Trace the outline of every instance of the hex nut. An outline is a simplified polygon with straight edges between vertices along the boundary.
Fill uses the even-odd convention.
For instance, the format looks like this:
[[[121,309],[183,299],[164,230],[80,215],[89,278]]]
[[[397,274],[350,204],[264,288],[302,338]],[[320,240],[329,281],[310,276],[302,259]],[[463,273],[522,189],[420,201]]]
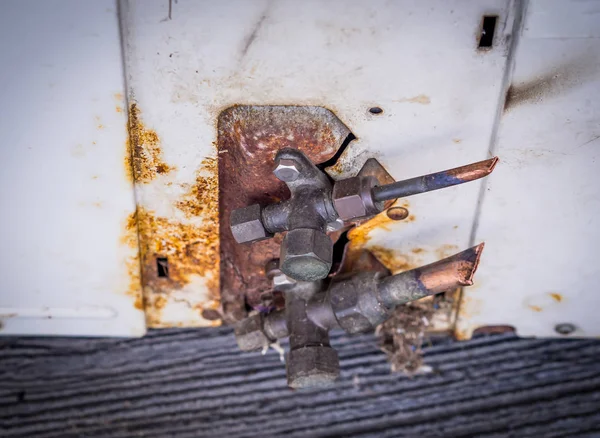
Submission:
[[[263,319],[261,314],[256,314],[241,321],[237,324],[234,331],[235,331],[236,341],[241,351],[253,351],[262,349],[265,346],[267,346],[272,342],[265,334],[263,330]]]
[[[280,264],[280,268],[283,273],[295,280],[300,281],[315,281],[327,277],[332,265],[333,243],[327,235],[321,231],[307,228],[298,228],[287,233],[281,245]]]
[[[231,230],[235,240],[239,243],[244,243],[262,240],[274,236],[266,230],[261,219],[261,207],[257,204],[242,208],[238,209],[232,211],[230,216]]]
[[[360,177],[352,177],[350,178],[338,181],[334,184],[332,196],[334,207],[339,216],[343,220],[350,220],[356,218],[365,216],[367,212],[360,195]]]
[[[376,184],[376,179],[371,177],[352,177],[342,180],[336,181],[333,188],[332,195],[332,201],[335,209],[339,217],[343,220],[350,220],[376,214],[382,211],[383,207],[383,203],[376,203],[372,198],[371,190]]]
[[[302,388],[331,386],[339,376],[340,372],[339,359],[337,353],[333,348],[326,346],[311,346],[292,350],[288,354],[286,362],[286,367],[288,386],[298,389]]]
[[[280,180],[284,182],[290,182],[294,181],[299,177],[300,173],[299,165],[295,160],[286,158],[281,158],[277,160],[275,169],[273,171],[274,175]]]

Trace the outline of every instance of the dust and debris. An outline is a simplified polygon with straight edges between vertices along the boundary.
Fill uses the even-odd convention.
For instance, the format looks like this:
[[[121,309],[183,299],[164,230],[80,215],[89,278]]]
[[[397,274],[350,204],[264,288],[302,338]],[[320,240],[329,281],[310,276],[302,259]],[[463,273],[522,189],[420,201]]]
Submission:
[[[428,332],[447,332],[453,326],[458,310],[460,290],[458,289],[418,300],[396,308],[391,318],[377,328],[377,332],[380,338],[381,349],[386,353],[391,363],[392,371],[403,372],[410,375],[427,371],[428,367],[422,363],[422,345],[426,338]],[[401,222],[394,222],[384,212],[350,230],[347,235],[349,241],[346,249],[344,265],[354,263],[363,251],[367,250],[393,274],[417,268],[423,264],[418,260],[430,251],[418,247],[412,248],[406,253],[401,253],[392,249],[370,243],[371,233],[377,229],[390,230],[393,223],[404,223],[416,220],[414,215]],[[457,245],[447,244],[434,249],[437,259],[443,259],[457,252]],[[408,207],[408,203],[402,199],[403,207]]]
[[[426,339],[426,331],[430,324],[431,319],[434,313],[434,306],[429,302],[420,300],[409,304],[397,307],[390,318],[385,322],[377,327],[376,334],[379,338],[380,349],[386,354],[390,363],[392,372],[401,372],[409,375],[413,375],[422,372],[423,363],[422,350],[423,343]]]
[[[132,103],[129,108],[127,151],[125,159],[125,163],[128,174],[138,184],[148,183],[156,178],[157,176],[166,174],[175,169],[175,167],[170,166],[163,161],[162,152],[160,145],[160,140],[155,130],[147,129],[141,120],[140,111],[136,103]]]
[[[529,80],[511,84],[508,89],[505,97],[504,110],[506,112],[517,106],[524,104],[532,104],[539,103],[546,99],[556,97],[582,85],[591,80],[595,79],[600,71],[600,60],[586,52],[573,57],[544,74],[539,75]]]
[[[261,352],[262,355],[265,355],[271,349],[273,349],[279,356],[280,361],[281,363],[285,363],[285,352],[284,348],[280,345],[279,341],[276,341],[272,343],[264,346]]]

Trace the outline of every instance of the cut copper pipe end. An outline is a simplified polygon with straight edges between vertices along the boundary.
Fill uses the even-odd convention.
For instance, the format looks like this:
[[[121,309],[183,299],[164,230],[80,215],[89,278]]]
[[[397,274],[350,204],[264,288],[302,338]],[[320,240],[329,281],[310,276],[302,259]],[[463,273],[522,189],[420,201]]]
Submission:
[[[416,269],[417,273],[417,278],[426,290],[431,294],[435,294],[455,289],[460,287],[472,285],[475,272],[478,266],[482,251],[484,247],[483,243],[473,247],[447,258],[423,267]]]
[[[448,170],[445,173],[449,176],[459,179],[463,182],[467,182],[482,178],[491,174],[499,160],[498,156],[493,158],[474,163],[456,168]]]
[[[380,299],[385,306],[390,308],[432,295],[453,290],[465,286],[473,285],[473,278],[479,263],[484,244],[482,243],[478,245],[442,260],[422,267],[384,278],[379,285]]]

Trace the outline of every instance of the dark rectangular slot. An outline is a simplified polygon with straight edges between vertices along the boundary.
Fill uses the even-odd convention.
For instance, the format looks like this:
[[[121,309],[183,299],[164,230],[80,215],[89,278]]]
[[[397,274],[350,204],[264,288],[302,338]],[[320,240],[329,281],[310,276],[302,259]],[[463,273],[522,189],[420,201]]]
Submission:
[[[481,49],[490,48],[492,47],[497,19],[497,16],[484,16],[482,26],[480,38],[478,47]]]
[[[158,277],[161,278],[169,278],[168,259],[165,257],[157,257],[156,259],[157,273]]]

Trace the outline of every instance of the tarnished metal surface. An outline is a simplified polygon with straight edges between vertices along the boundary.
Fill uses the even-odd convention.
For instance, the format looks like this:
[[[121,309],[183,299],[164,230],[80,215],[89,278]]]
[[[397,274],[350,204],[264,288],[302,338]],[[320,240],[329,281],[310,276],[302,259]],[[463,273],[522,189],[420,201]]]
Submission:
[[[490,159],[451,169],[413,178],[408,180],[397,181],[391,184],[379,186],[373,189],[373,198],[377,201],[382,201],[393,200],[418,194],[450,187],[479,179],[489,175],[493,171],[499,159],[495,157]]]
[[[235,321],[244,317],[244,294],[250,306],[258,306],[261,301],[261,294],[272,290],[264,271],[265,264],[271,259],[279,257],[280,235],[273,239],[254,243],[250,246],[236,244],[231,233],[229,218],[232,210],[254,203],[267,204],[289,198],[288,188],[272,174],[274,158],[278,150],[291,146],[303,152],[315,163],[325,162],[334,155],[351,131],[329,110],[318,107],[273,106],[233,106],[220,113],[218,125],[219,189],[221,252],[221,294],[226,321]]]

